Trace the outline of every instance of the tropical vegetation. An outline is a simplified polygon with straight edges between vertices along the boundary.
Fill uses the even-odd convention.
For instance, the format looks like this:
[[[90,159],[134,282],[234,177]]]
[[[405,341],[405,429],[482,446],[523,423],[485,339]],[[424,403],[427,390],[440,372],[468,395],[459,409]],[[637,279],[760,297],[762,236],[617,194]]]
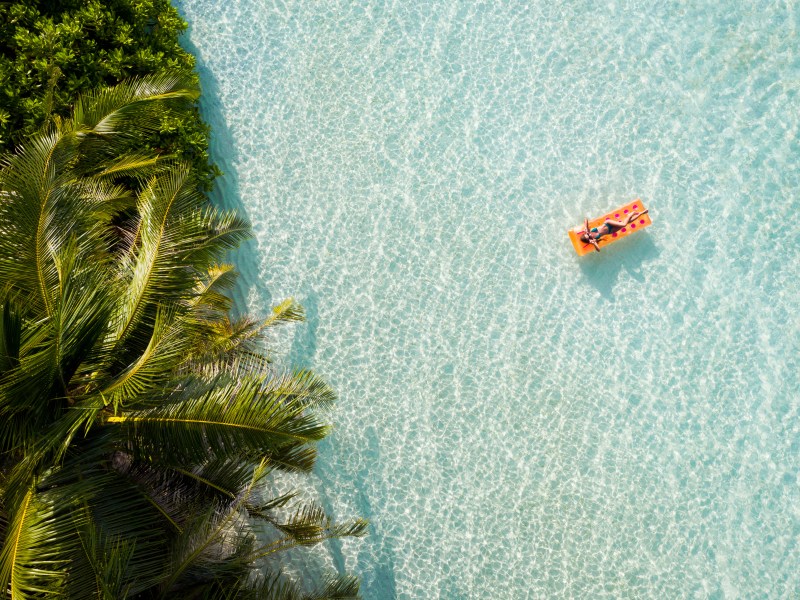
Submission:
[[[15,0],[0,3],[0,151],[12,149],[38,130],[53,115],[67,117],[73,104],[80,94],[102,86],[114,85],[127,78],[155,74],[167,71],[179,74],[196,85],[195,58],[179,45],[179,36],[187,26],[169,0]],[[185,110],[162,115],[158,126],[149,131],[142,143],[150,149],[174,154],[190,165],[200,185],[208,190],[218,169],[208,163],[208,128],[201,120],[196,106],[188,105]]]
[[[334,524],[317,504],[295,491],[268,494],[266,483],[282,472],[308,472],[315,462],[315,445],[328,431],[321,412],[335,400],[331,388],[311,372],[285,372],[270,361],[263,342],[275,326],[303,319],[302,308],[290,299],[275,307],[267,319],[231,318],[229,292],[236,274],[224,261],[225,253],[250,234],[248,222],[236,215],[210,206],[186,162],[157,154],[139,142],[143,135],[157,134],[164,121],[190,109],[198,93],[196,82],[180,73],[134,79],[81,97],[67,117],[52,115],[45,128],[0,162],[0,585],[10,598],[357,598],[358,581],[347,575],[334,575],[312,590],[281,572],[279,559],[288,549],[366,532],[364,520]]]

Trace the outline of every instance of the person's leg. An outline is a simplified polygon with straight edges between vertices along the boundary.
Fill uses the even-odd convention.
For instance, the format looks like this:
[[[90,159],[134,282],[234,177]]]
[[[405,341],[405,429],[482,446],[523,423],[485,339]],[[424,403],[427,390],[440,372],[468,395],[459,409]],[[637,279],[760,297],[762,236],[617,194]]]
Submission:
[[[648,213],[648,209],[645,209],[644,211],[631,213],[628,217],[625,223],[626,226],[636,219],[641,216]]]
[[[612,227],[617,228],[625,227],[637,218],[647,213],[648,211],[646,208],[644,211],[631,213],[628,217],[626,217],[625,221],[621,221],[608,219],[604,223]]]

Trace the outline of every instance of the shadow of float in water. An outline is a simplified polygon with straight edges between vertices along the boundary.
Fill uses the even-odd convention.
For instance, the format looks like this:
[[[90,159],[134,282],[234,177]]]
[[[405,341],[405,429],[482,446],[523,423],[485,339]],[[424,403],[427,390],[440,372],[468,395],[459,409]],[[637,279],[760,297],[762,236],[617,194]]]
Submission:
[[[610,301],[614,300],[613,289],[622,270],[626,270],[637,281],[644,282],[643,265],[647,262],[657,258],[660,252],[647,231],[630,238],[625,243],[612,245],[601,252],[588,255],[579,259],[580,268],[587,281],[600,292],[601,296]]]

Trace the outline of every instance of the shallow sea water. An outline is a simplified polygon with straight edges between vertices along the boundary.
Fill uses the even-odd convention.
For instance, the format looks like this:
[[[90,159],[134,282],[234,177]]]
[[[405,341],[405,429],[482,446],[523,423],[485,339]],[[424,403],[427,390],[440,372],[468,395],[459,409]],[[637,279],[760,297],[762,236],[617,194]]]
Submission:
[[[374,524],[369,538],[329,546],[328,565],[360,574],[365,599],[580,598],[800,598],[800,283],[800,142],[800,8],[795,2],[585,2],[178,0],[190,27],[185,43],[197,56],[205,91],[203,112],[214,128],[213,154],[226,172],[216,196],[247,212],[257,236],[237,258],[245,280],[240,303],[257,312],[290,295],[304,303],[310,320],[285,336],[286,360],[315,368],[340,394],[333,436],[323,444],[313,483],[336,518],[364,515]],[[578,259],[566,235],[567,228],[640,196],[649,208],[655,225],[597,254]]]

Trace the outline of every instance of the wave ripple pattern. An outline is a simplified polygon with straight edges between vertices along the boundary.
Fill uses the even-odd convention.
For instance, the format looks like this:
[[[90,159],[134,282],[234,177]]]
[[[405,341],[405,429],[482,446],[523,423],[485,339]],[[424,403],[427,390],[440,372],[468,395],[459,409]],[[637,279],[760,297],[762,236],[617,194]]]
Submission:
[[[365,515],[375,524],[367,540],[330,545],[331,564],[363,575],[365,599],[580,598],[783,598],[800,596],[800,421],[799,148],[800,9],[792,2],[565,1],[561,2],[180,0],[179,6],[191,26],[186,42],[198,55],[206,94],[203,110],[214,126],[214,155],[226,171],[221,194],[244,207],[258,237],[239,258],[247,289],[240,300],[262,314],[273,301],[293,294],[308,308],[309,320],[286,337],[287,359],[320,371],[340,392],[334,436],[323,445],[315,480],[335,516]],[[565,229],[638,196],[651,208],[654,226],[595,255],[577,259]]]

